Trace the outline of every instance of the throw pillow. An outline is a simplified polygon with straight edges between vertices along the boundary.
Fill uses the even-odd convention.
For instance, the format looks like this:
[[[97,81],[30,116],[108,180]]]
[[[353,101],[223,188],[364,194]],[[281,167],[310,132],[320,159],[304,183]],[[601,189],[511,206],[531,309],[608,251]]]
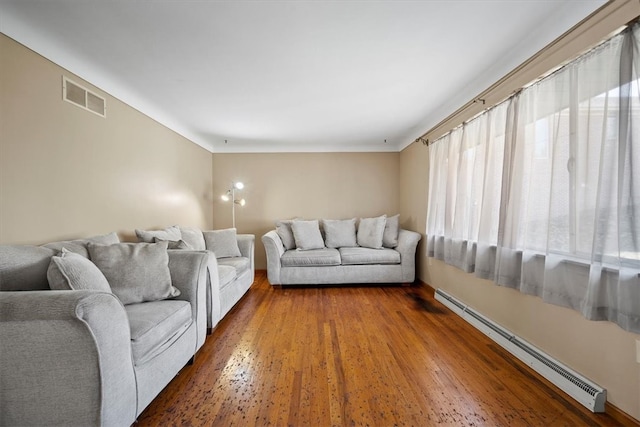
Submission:
[[[105,276],[114,294],[120,299],[123,304],[128,304],[159,300],[179,296],[181,291],[172,286],[170,271],[168,265],[169,260],[167,250],[169,242],[151,243],[122,243],[110,245],[101,245],[89,242],[88,248],[91,259]]]
[[[162,239],[157,237],[154,237],[154,243],[157,243],[165,241],[168,243],[168,249],[188,250],[192,250],[192,247],[182,239],[177,241],[167,240]]]
[[[178,241],[178,240],[182,239],[182,235],[179,226],[172,226],[162,230],[142,230],[136,229],[135,232],[140,242],[153,243],[153,239],[157,237],[164,240]]]
[[[343,220],[322,220],[323,227],[325,232],[325,245],[329,248],[352,247],[357,246],[356,233],[356,218]]]
[[[183,240],[194,250],[206,250],[206,244],[201,230],[196,228],[186,227],[179,227],[181,234]]]
[[[61,253],[57,256],[52,256],[47,272],[47,277],[51,290],[94,290],[111,292],[110,286],[106,278],[96,265],[82,255],[69,251],[63,247]]]
[[[398,245],[399,225],[399,214],[386,218],[386,223],[383,235],[383,247],[390,248],[394,248]]]
[[[296,248],[295,239],[291,228],[291,224],[294,220],[282,220],[276,222],[276,232],[281,239],[284,246],[286,250],[294,249]]]
[[[357,242],[359,246],[377,249],[381,249],[386,220],[386,215],[374,218],[364,218],[360,220],[357,233]]]
[[[320,230],[318,220],[303,221],[305,220],[294,220],[291,224],[292,231],[294,236],[296,246],[298,250],[307,250],[324,248],[325,246]]]
[[[209,231],[204,231],[203,234],[207,250],[214,252],[216,258],[236,257],[240,257],[241,253],[238,246],[236,230],[235,228]]]

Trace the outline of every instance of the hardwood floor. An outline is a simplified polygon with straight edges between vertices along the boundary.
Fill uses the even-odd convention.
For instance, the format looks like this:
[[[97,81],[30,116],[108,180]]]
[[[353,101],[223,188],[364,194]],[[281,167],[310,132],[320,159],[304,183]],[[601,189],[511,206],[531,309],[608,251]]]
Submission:
[[[492,341],[433,299],[433,290],[424,286],[402,287],[375,286],[271,289],[264,272],[258,272],[252,288],[218,326],[197,355],[195,363],[185,368],[139,417],[137,426],[178,425],[208,426],[283,425],[300,426],[385,426],[402,425],[421,426],[440,425],[463,426],[610,426],[621,425],[608,415],[592,413],[544,380]]]

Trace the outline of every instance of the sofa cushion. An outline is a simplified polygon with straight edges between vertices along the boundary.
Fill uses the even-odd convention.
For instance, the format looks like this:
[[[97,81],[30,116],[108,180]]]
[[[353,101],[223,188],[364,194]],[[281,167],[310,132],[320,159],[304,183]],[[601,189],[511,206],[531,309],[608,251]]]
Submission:
[[[340,265],[340,254],[337,249],[329,248],[324,248],[322,249],[318,249],[302,251],[292,250],[286,251],[281,258],[281,265],[284,267],[328,266]]]
[[[386,218],[386,222],[384,231],[383,236],[383,241],[382,245],[386,248],[394,248],[398,245],[399,225],[399,214]]]
[[[219,266],[222,265],[229,266],[234,268],[238,276],[242,274],[245,271],[249,269],[250,263],[249,258],[245,257],[230,257],[226,258],[221,258],[217,260]]]
[[[280,238],[282,242],[285,249],[287,250],[296,248],[295,239],[291,228],[291,224],[294,220],[281,220],[276,222],[276,232]]]
[[[340,254],[343,265],[379,264],[400,264],[401,260],[400,253],[393,249],[384,248],[382,249],[375,249],[359,247],[360,248],[340,248]]]
[[[377,249],[382,248],[382,243],[386,220],[386,215],[374,218],[364,218],[360,220],[357,233],[357,242],[359,246]]]
[[[344,220],[322,220],[325,236],[325,245],[329,248],[352,247],[357,246],[356,235],[356,218]]]
[[[47,273],[47,279],[52,290],[94,290],[103,291],[111,293],[110,285],[104,275],[93,262],[81,255],[62,248],[61,255],[52,257]]]
[[[140,242],[153,243],[155,237],[159,238],[163,240],[177,241],[183,238],[179,226],[172,226],[162,230],[142,230],[136,229],[135,232]]]
[[[87,258],[89,257],[87,246],[89,242],[105,245],[120,243],[117,233],[113,232],[103,235],[94,236],[84,239],[78,239],[70,241],[60,241],[48,243],[42,246],[55,250],[56,252],[60,252],[64,248],[71,252],[77,253]]]
[[[164,300],[159,301],[131,304],[125,306],[130,326],[133,357],[135,366],[140,365],[152,359],[171,345],[192,323],[192,310],[189,302],[180,300]]]
[[[320,249],[325,247],[323,239],[320,230],[318,220],[294,220],[291,224],[291,230],[292,228],[297,250],[307,250]]]
[[[218,264],[218,274],[220,286],[220,290],[224,289],[227,286],[231,283],[237,278],[237,274],[236,270],[234,266]]]
[[[194,250],[206,250],[206,244],[201,230],[196,228],[188,227],[179,227],[181,232],[182,240],[186,242]]]
[[[0,245],[0,291],[31,290],[50,290],[47,278],[47,272],[51,258],[56,252],[52,249],[37,246],[21,245]]]
[[[88,247],[91,259],[105,276],[114,294],[120,299],[123,304],[128,304],[152,301],[178,296],[181,292],[171,284],[171,278],[168,263],[167,242],[159,243],[122,243],[110,245],[100,245],[89,242]]]
[[[216,258],[235,257],[241,256],[237,240],[236,229],[234,228],[209,231],[204,231],[203,234],[207,250],[209,250],[215,253]]]

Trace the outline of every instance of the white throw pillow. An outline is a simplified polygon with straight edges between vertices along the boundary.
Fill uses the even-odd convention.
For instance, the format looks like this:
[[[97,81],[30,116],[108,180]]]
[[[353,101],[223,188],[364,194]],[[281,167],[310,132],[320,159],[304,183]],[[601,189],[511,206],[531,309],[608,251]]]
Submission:
[[[330,248],[353,247],[357,247],[356,232],[356,218],[344,220],[322,220],[325,236],[325,243],[326,247]]]
[[[276,232],[280,238],[282,242],[284,247],[288,250],[297,248],[296,247],[295,239],[291,228],[291,224],[294,220],[281,220],[276,222]]]
[[[386,223],[383,235],[383,247],[390,248],[394,248],[398,245],[399,225],[399,214],[386,218]]]
[[[214,252],[216,258],[236,257],[240,257],[241,253],[238,246],[236,230],[235,228],[209,231],[204,231],[203,234],[207,250]]]
[[[185,242],[194,250],[206,250],[206,244],[201,230],[197,228],[189,227],[179,227],[182,239]]]
[[[303,220],[294,220],[291,225],[295,241],[296,246],[298,250],[305,250],[320,249],[325,247],[323,239],[320,230],[318,220],[311,220],[307,221]]]
[[[169,260],[167,251],[168,241],[157,243],[122,243],[110,245],[101,245],[89,243],[88,248],[91,259],[105,276],[114,294],[125,304],[139,303],[147,301],[154,301],[179,296],[181,291],[172,286],[170,271],[168,265]]]
[[[386,222],[386,215],[374,218],[364,218],[360,220],[357,233],[357,242],[359,246],[377,249],[381,249],[382,247],[383,236]]]
[[[111,288],[105,276],[93,262],[81,255],[67,250],[66,248],[62,248],[60,255],[52,257],[47,271],[47,277],[51,290],[94,290],[111,292]]]

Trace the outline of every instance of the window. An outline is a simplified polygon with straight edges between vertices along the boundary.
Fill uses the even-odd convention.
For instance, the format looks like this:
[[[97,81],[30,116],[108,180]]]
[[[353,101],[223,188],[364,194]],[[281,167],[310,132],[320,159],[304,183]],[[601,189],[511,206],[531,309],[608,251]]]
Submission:
[[[543,298],[547,301],[581,311],[587,318],[614,321],[627,330],[640,332],[640,98],[639,83],[640,57],[636,57],[640,43],[640,27],[636,25],[438,140],[430,148],[430,178],[427,223],[428,254],[477,275]]]

